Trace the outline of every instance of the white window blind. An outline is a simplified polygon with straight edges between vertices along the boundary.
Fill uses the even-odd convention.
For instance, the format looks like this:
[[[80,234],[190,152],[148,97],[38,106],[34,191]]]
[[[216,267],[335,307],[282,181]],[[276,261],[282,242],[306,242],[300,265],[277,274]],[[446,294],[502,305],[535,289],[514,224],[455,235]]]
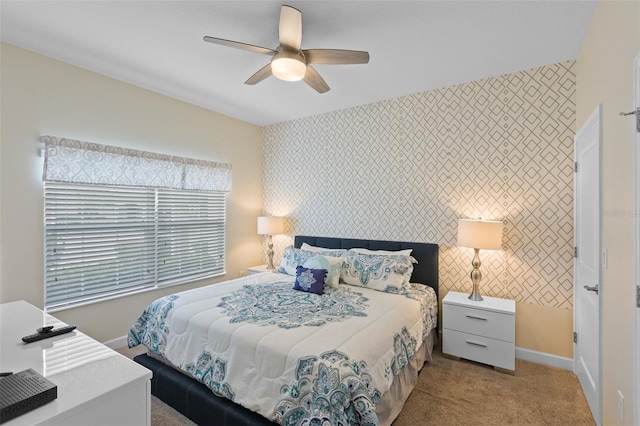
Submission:
[[[224,273],[225,235],[225,198],[223,193],[203,193],[196,196],[191,192],[158,190],[157,201],[158,223],[157,221],[158,284],[166,284],[187,279],[195,279],[210,273]]]
[[[51,311],[159,287],[225,274],[225,193],[231,190],[231,164],[166,155],[52,136],[43,136],[45,158],[43,170],[45,201],[45,310]]]
[[[225,219],[226,201],[224,192],[202,192],[157,188],[135,188],[101,185],[83,185],[71,183],[45,182],[45,310],[52,311],[169,285],[225,274]]]

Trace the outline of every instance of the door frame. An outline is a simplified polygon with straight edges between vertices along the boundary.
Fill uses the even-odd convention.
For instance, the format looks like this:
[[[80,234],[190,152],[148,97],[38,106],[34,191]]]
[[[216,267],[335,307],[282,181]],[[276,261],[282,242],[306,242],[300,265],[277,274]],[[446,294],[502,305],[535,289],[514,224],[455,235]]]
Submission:
[[[640,132],[634,130],[634,136],[633,140],[635,147],[635,211],[634,215],[635,219],[635,287],[640,288]],[[640,307],[636,306],[635,311],[635,373],[634,377],[635,409],[635,424],[640,426],[640,403],[636,402],[640,400]],[[633,72],[634,78],[634,86],[633,107],[635,111],[640,105],[640,52],[634,60]],[[634,291],[640,291],[638,288]]]
[[[602,331],[603,295],[605,291],[602,278],[603,274],[602,256],[603,250],[602,232],[603,226],[602,219],[603,215],[602,202],[602,144],[603,104],[598,104],[594,110],[577,131],[574,140],[574,161],[577,161],[577,150],[576,148],[577,138],[583,130],[597,123],[599,129],[598,152],[598,172],[599,178],[598,191],[600,192],[598,205],[599,263],[600,261],[598,281],[599,290],[598,299],[599,297],[598,309],[598,360],[597,407],[597,418],[593,417],[597,426],[602,425],[602,410],[603,406],[602,393],[602,351]],[[577,312],[578,300],[577,294],[579,286],[577,282],[577,265],[576,258],[574,258],[573,278],[574,290],[574,332],[582,328],[577,326],[578,318]],[[577,191],[577,176],[574,174],[574,245],[576,245],[576,230],[575,226],[577,207],[576,197]],[[573,371],[576,375],[579,361],[577,357],[577,347],[574,342],[573,366]]]

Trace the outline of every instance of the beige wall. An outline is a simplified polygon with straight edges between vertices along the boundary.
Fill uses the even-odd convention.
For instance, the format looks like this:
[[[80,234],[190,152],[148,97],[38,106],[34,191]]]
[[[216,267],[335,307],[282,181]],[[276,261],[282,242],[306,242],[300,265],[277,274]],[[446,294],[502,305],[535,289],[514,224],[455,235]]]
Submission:
[[[233,168],[233,188],[227,200],[227,275],[214,281],[238,277],[241,270],[260,263],[261,240],[256,234],[256,218],[261,213],[261,131],[258,127],[91,72],[6,44],[1,44],[1,157],[0,181],[1,185],[0,230],[0,303],[23,299],[39,307],[43,307],[43,243],[42,158],[38,156],[37,143],[39,136],[47,134],[174,155],[231,163]],[[151,300],[169,293],[205,284],[213,281],[201,281],[54,313],[63,321],[76,324],[81,330],[102,342],[124,336],[137,316]]]
[[[568,61],[342,110],[264,127],[263,192],[266,213],[287,216],[290,220],[289,234],[299,234],[439,243],[441,299],[450,290],[469,292],[472,250],[456,245],[457,218],[480,217],[504,221],[503,251],[482,251],[481,294],[517,300],[516,339],[517,347],[572,358],[573,349],[573,137],[575,133],[575,62]],[[291,238],[275,239],[277,258]]]
[[[598,104],[603,103],[602,192],[603,214],[603,247],[608,250],[609,266],[603,271],[602,294],[602,373],[603,425],[633,424],[634,397],[633,392],[634,295],[633,280],[634,269],[633,220],[633,170],[633,119],[619,117],[618,112],[633,110],[633,79],[632,68],[634,59],[640,52],[640,2],[601,1],[599,5],[577,59],[577,89],[576,93],[577,115],[577,129],[583,124]],[[616,396],[619,389],[625,397],[624,420],[619,417]]]

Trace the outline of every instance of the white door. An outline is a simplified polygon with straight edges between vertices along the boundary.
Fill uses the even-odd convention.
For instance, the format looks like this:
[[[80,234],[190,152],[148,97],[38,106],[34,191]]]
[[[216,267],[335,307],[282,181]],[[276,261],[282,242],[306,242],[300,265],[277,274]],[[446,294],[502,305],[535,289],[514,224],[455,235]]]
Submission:
[[[575,178],[574,242],[576,249],[576,256],[574,264],[574,294],[575,324],[574,367],[596,423],[601,425],[601,417],[600,316],[601,276],[600,259],[601,247],[600,158],[601,136],[601,106],[599,105],[575,136],[574,142],[575,160],[577,164]]]

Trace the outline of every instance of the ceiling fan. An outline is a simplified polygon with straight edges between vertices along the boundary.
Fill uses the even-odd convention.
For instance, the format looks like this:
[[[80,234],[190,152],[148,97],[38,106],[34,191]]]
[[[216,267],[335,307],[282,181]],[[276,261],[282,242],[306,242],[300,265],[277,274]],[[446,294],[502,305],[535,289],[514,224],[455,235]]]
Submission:
[[[230,40],[207,36],[202,39],[207,42],[271,56],[271,61],[248,79],[245,84],[254,85],[272,75],[279,79],[287,81],[297,81],[302,80],[318,92],[324,93],[330,90],[326,82],[310,64],[365,64],[369,62],[369,53],[365,51],[344,50],[336,49],[311,49],[301,50],[302,28],[302,15],[299,10],[287,5],[282,5],[279,24],[279,46],[275,49],[267,48]]]

